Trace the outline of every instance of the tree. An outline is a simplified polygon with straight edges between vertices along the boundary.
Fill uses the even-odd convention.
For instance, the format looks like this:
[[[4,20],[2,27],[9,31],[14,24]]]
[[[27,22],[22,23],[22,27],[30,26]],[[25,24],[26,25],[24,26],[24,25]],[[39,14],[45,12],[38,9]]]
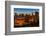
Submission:
[[[24,17],[24,14],[22,14],[22,17]]]
[[[17,13],[13,14],[16,16],[17,16]]]

